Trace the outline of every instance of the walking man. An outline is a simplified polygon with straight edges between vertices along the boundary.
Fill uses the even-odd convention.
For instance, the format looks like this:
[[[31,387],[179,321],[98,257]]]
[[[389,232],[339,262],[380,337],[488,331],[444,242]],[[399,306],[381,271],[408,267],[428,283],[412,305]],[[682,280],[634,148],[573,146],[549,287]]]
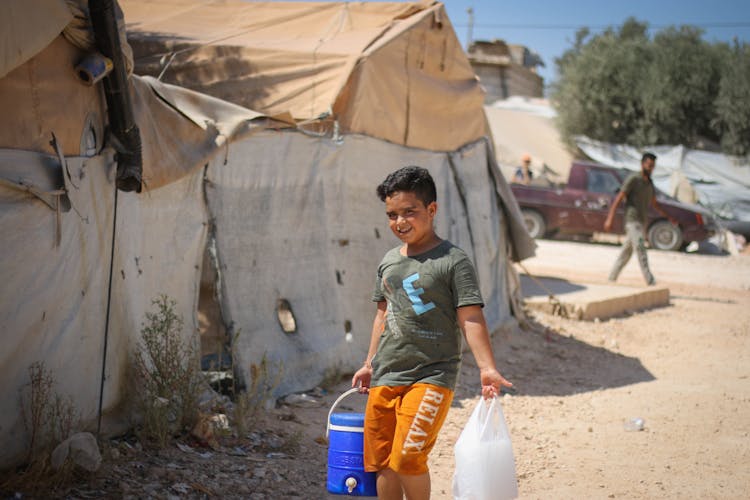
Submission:
[[[649,205],[653,207],[673,224],[677,225],[676,221],[665,212],[657,202],[651,176],[655,167],[656,157],[653,153],[647,152],[642,156],[640,173],[634,173],[625,180],[610,209],[604,224],[604,231],[611,231],[616,209],[625,197],[625,225],[626,237],[619,255],[613,266],[608,280],[614,282],[623,268],[629,260],[635,248],[643,276],[648,285],[655,285],[655,280],[649,268],[646,254],[644,229],[647,224]]]

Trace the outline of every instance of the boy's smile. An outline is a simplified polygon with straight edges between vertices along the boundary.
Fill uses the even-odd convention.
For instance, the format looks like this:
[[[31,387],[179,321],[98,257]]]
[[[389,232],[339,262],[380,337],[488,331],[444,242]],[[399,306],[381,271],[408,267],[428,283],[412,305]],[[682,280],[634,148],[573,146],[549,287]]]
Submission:
[[[389,226],[392,231],[406,246],[406,254],[417,254],[430,249],[441,241],[434,232],[433,223],[437,208],[436,202],[432,202],[426,206],[413,192],[405,191],[397,191],[385,199],[386,213],[389,219]]]

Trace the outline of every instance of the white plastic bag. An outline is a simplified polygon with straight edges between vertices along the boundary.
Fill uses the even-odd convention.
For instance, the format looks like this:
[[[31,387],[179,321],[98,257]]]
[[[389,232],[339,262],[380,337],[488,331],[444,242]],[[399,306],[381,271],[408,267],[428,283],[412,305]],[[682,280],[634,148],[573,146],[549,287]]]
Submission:
[[[454,451],[455,459],[455,469],[453,481],[453,495],[456,500],[503,500],[516,498],[518,493],[514,459],[509,434],[499,400],[495,396],[490,402],[480,399],[455,445]]]

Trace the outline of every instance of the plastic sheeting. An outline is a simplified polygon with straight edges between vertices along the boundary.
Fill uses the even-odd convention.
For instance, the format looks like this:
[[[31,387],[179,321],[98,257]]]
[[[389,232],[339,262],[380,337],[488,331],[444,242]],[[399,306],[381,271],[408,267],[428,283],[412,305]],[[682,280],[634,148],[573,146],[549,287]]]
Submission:
[[[661,190],[668,193],[673,191],[670,181],[674,172],[680,173],[688,179],[698,195],[698,202],[724,218],[750,221],[750,163],[747,158],[739,158],[717,153],[688,149],[682,146],[658,146],[641,149],[626,145],[609,144],[579,136],[576,140],[579,147],[592,159],[604,164],[636,171],[640,170],[640,162],[643,152],[647,150],[657,155],[657,166],[653,174],[654,184]]]
[[[265,355],[272,369],[284,371],[277,393],[282,394],[314,387],[326,373],[351,371],[360,365],[368,348],[375,307],[371,300],[377,266],[385,252],[399,243],[388,227],[382,203],[375,194],[375,187],[393,170],[413,163],[429,169],[438,187],[437,233],[465,249],[476,263],[489,327],[494,330],[511,320],[508,272],[512,272],[507,255],[507,221],[493,181],[484,140],[449,154],[406,148],[365,136],[346,136],[341,143],[291,132],[262,132],[231,144],[227,165],[207,170],[207,197],[216,232],[216,245],[221,275],[222,314],[233,331],[239,333],[235,351],[247,383],[252,364],[258,366]],[[299,326],[297,333],[285,334],[276,319],[276,303],[281,298],[289,301]],[[351,342],[345,336],[351,324]]]

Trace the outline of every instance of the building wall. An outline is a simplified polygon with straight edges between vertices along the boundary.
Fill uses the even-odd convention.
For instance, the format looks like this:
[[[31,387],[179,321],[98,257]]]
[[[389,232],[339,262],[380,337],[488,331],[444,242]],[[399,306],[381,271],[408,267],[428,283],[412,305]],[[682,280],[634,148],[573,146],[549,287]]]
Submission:
[[[486,92],[485,103],[491,103],[499,99],[504,99],[512,96],[543,97],[543,79],[539,75],[532,71],[516,64],[502,65],[472,62],[472,66]]]

